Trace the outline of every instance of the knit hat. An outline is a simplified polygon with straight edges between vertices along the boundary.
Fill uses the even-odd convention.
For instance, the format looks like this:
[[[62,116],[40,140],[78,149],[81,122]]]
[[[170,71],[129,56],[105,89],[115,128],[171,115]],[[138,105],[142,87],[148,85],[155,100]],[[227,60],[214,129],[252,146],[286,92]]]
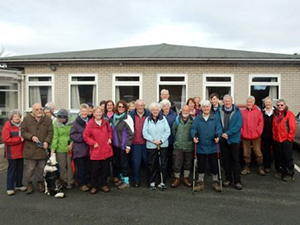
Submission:
[[[65,109],[60,109],[57,114],[57,118],[62,119],[68,119],[69,115],[67,110]]]

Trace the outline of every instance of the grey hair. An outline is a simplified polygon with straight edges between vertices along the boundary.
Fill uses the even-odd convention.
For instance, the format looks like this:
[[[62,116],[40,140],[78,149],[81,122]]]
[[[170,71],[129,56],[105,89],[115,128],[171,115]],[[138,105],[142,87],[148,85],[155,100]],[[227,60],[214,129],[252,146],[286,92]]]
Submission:
[[[8,119],[11,120],[12,119],[14,115],[20,115],[18,116],[22,117],[22,114],[20,110],[16,109],[12,109],[12,111],[11,109],[8,115]]]
[[[161,105],[159,103],[155,102],[154,102],[150,104],[149,107],[150,112],[152,113],[152,109],[154,108],[158,108],[160,112],[161,108]]]
[[[145,104],[144,100],[140,99],[139,99],[135,101],[135,106],[139,105],[137,104],[141,102],[141,104],[142,102],[144,106]]]
[[[169,100],[165,99],[161,101],[160,104],[161,108],[163,108],[163,106],[168,105],[170,108],[171,106],[171,102]]]
[[[167,92],[168,95],[169,93],[170,92],[166,89],[162,89],[160,93],[163,94],[163,92]]]
[[[286,101],[283,99],[279,99],[277,102],[277,103],[282,102],[286,105]]]
[[[48,102],[47,104],[46,102],[45,108],[46,106],[49,107],[54,107],[55,109],[55,104],[52,102]]]
[[[202,109],[203,106],[207,106],[211,107],[211,102],[207,100],[206,100],[202,102],[201,107]]]
[[[89,109],[89,106],[86,104],[84,103],[80,105],[80,110],[83,109]]]
[[[267,96],[264,100],[264,101],[268,100],[272,100],[270,101],[273,102],[273,98],[272,98],[269,96]]]
[[[249,99],[253,100],[254,104],[255,102],[255,97],[253,96],[248,96],[246,101],[251,100]]]
[[[231,101],[233,101],[232,96],[228,94],[226,94],[225,96],[224,94],[223,101],[226,99],[231,99]]]

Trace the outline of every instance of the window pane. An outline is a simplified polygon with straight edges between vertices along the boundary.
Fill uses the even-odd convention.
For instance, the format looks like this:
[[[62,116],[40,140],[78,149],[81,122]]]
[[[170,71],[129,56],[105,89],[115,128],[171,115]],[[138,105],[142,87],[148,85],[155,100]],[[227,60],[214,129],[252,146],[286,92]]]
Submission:
[[[219,96],[221,101],[222,100],[223,100],[224,95],[229,94],[231,95],[231,87],[207,87],[206,90],[206,99],[209,99],[209,96],[213,93],[217,93]]]
[[[116,102],[120,100],[124,100],[128,103],[135,100],[139,99],[139,86],[116,86],[115,93]]]
[[[117,81],[130,81],[128,82],[133,81],[138,81],[141,79],[139,77],[133,76],[135,77],[130,77],[116,76],[115,79]]]
[[[95,77],[93,76],[79,77],[74,77],[73,75],[72,80],[73,81],[86,82],[91,81],[95,81]]]
[[[13,84],[10,84],[0,85],[0,90],[17,90],[18,89],[17,84],[11,83]]]
[[[52,100],[52,87],[50,86],[29,86],[29,103],[28,107],[33,107],[31,106],[35,103],[41,103],[43,107],[47,102],[51,102]]]
[[[264,104],[264,97],[265,99],[268,95],[269,96],[274,99],[278,99],[279,87],[277,86],[270,86],[256,85],[252,85],[251,88],[251,95],[255,97],[256,101],[256,105],[260,107],[261,108],[263,108]]]
[[[175,82],[173,81],[177,82],[176,81],[180,82],[184,82],[185,81],[185,77],[168,77],[170,76],[165,77],[161,76],[163,77],[160,77],[160,81],[168,81]]]
[[[177,108],[180,109],[181,109],[182,105],[184,105],[186,102],[186,86],[184,85],[160,85],[159,88],[159,96],[162,89],[166,89],[169,91],[170,97],[169,99],[173,102],[174,102]]]
[[[94,85],[71,85],[71,108],[74,109],[79,109],[80,105],[80,104],[85,103],[92,102],[94,106],[95,104],[96,106],[96,86]]]
[[[206,77],[206,81],[209,82],[231,82],[231,77]]]
[[[53,80],[50,78],[52,77],[29,77],[29,81],[34,81],[32,82],[37,81],[45,82]]]
[[[278,82],[278,78],[276,77],[255,77],[251,80],[254,82]]]

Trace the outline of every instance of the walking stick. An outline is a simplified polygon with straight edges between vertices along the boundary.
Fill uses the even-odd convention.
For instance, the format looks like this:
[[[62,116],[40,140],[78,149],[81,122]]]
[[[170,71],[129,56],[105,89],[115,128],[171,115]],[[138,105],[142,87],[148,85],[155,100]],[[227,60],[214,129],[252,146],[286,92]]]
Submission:
[[[196,173],[197,157],[197,143],[195,143],[194,146],[194,158],[193,173],[193,182],[192,191],[194,195],[195,189],[196,177]],[[194,137],[194,138],[198,138],[198,134],[196,133]]]
[[[159,185],[163,191],[167,188],[164,182],[163,178],[163,174],[162,161],[161,156],[160,145],[157,145],[158,155],[159,164],[160,174],[161,183]]]
[[[219,145],[220,144],[216,143],[217,154],[218,162],[218,169],[219,181],[221,189],[221,193],[223,193],[222,178],[221,169],[220,160],[220,156]],[[218,138],[218,136],[219,135],[215,134],[215,138]]]

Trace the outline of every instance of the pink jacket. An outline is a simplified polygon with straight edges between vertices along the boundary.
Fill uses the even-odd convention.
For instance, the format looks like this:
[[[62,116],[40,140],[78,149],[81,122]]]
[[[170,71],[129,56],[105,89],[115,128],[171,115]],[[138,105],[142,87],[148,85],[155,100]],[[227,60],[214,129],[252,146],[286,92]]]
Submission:
[[[242,114],[243,124],[241,131],[241,134],[243,139],[254,140],[260,137],[262,133],[264,124],[263,117],[260,109],[255,105],[254,105],[250,111],[248,108],[247,108],[241,111]]]

